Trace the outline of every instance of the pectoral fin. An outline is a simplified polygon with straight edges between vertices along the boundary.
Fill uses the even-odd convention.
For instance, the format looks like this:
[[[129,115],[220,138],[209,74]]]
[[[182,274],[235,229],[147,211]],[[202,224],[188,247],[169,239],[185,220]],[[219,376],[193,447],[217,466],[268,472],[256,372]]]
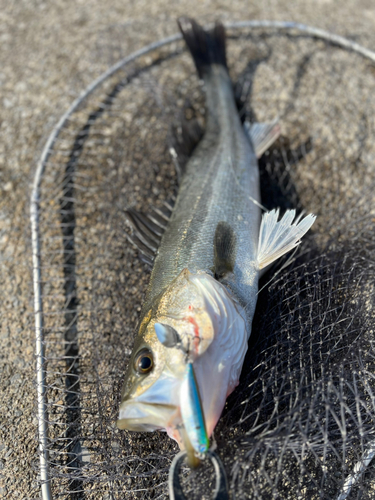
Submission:
[[[301,217],[294,218],[296,214],[295,210],[287,210],[279,222],[278,220],[279,214],[279,209],[275,209],[271,211],[264,213],[261,222],[258,247],[258,265],[260,270],[269,265],[286,253],[298,246],[301,239],[314,223],[316,216],[312,214],[308,215],[301,220]]]
[[[267,123],[250,123],[245,120],[244,127],[248,134],[250,138],[254,148],[257,158],[260,158],[265,151],[275,142],[280,135],[280,126],[277,120],[273,122]]]
[[[233,271],[235,263],[236,249],[236,236],[231,226],[226,221],[222,221],[217,224],[214,239],[214,268],[215,278],[219,280],[222,278],[228,273]]]

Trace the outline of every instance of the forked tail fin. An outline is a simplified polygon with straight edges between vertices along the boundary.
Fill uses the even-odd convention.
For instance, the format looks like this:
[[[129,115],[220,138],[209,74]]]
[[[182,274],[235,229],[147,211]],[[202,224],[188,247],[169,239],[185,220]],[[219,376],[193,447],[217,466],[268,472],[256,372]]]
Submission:
[[[205,31],[195,20],[187,17],[180,17],[178,20],[178,25],[185,41],[190,51],[196,66],[200,78],[203,78],[205,74],[209,69],[212,64],[216,64],[221,65],[227,68],[226,57],[225,39],[226,39],[224,26],[218,21],[212,30]]]
[[[263,214],[260,230],[258,249],[258,265],[259,271],[272,263],[284,254],[298,246],[302,237],[311,227],[315,221],[316,215],[310,214],[301,220],[300,216],[295,219],[296,214],[295,210],[287,210],[283,217],[278,222],[279,213],[278,209]]]

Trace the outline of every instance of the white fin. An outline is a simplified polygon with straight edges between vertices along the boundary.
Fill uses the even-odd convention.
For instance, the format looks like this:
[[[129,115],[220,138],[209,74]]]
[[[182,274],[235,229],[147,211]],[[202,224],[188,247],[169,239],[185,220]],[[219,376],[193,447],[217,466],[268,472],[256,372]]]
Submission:
[[[257,158],[260,158],[265,151],[275,142],[280,135],[280,126],[277,120],[273,122],[267,123],[250,123],[245,120],[244,127],[250,138],[254,148]]]
[[[301,239],[304,235],[311,227],[317,217],[311,213],[301,220],[300,216],[295,219],[296,210],[287,210],[281,220],[278,222],[279,213],[279,209],[275,209],[271,211],[264,213],[262,219],[260,229],[258,249],[258,261],[259,269],[262,269],[269,265],[286,253],[299,245]]]

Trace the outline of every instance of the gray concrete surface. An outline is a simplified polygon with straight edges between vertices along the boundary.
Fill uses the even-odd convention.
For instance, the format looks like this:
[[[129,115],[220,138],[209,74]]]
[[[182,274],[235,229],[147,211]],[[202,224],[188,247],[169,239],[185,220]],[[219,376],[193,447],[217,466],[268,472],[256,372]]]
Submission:
[[[75,1],[0,1],[0,283],[2,294],[0,313],[0,498],[37,500],[40,495],[37,479],[38,456],[37,452],[34,373],[34,343],[31,270],[31,251],[28,213],[30,189],[37,160],[53,126],[79,92],[118,59],[152,41],[176,32],[175,18],[184,14],[192,14],[203,22],[219,19],[226,21],[249,19],[293,20],[306,23],[350,37],[370,48],[375,48],[375,4],[369,0],[350,0],[339,2],[333,0],[265,1],[222,0],[204,1],[193,0],[189,2],[157,0],[146,1],[114,0],[107,2],[97,0]]]

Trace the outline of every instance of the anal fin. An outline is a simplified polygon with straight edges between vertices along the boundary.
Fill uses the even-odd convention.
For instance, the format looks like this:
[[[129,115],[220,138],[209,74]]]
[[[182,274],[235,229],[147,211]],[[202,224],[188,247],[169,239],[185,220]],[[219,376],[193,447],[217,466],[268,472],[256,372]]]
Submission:
[[[257,123],[258,122],[250,123],[247,121],[244,122],[244,127],[249,136],[254,148],[257,158],[260,158],[265,151],[277,140],[280,135],[280,126],[277,120],[273,121],[275,122]]]
[[[295,218],[296,210],[287,210],[279,222],[279,209],[275,209],[271,211],[264,213],[261,222],[258,247],[258,266],[259,270],[263,269],[275,261],[280,257],[299,245],[301,239],[311,227],[315,221],[316,215],[310,214],[302,219],[299,217]]]

